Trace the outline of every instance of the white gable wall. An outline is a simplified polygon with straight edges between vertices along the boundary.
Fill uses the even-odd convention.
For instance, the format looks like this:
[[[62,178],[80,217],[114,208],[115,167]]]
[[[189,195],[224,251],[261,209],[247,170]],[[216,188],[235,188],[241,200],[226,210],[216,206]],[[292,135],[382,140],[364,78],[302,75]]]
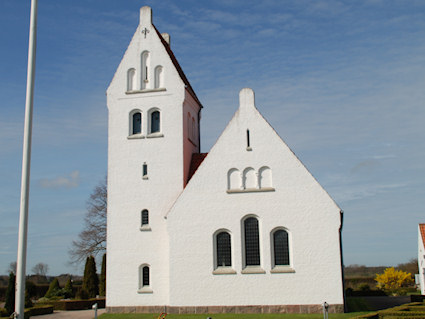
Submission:
[[[279,137],[253,106],[249,106],[250,90],[243,89],[240,100],[246,100],[237,112],[168,215],[167,220],[170,242],[170,306],[252,305],[279,305],[320,304],[326,301],[331,304],[343,304],[339,240],[340,210],[328,195]],[[251,166],[257,173],[261,166],[271,167],[274,192],[227,193],[227,173],[232,168],[237,168],[241,172]],[[262,274],[242,274],[242,218],[250,214],[258,216],[260,235],[261,267],[266,272]],[[271,273],[271,231],[280,226],[286,228],[290,236],[291,263],[295,273]],[[232,245],[232,265],[237,274],[214,275],[213,234],[220,229],[226,229],[231,233]],[[247,151],[246,132],[249,128],[252,151]]]

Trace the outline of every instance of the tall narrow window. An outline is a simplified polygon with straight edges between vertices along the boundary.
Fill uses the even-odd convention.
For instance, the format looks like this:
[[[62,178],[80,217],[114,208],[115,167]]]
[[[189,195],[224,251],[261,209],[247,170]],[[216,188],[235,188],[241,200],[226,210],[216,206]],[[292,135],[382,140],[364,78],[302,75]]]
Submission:
[[[149,264],[143,264],[138,267],[139,274],[139,282],[138,284],[139,288],[138,293],[153,293],[153,292],[150,286],[151,286],[150,279],[150,268]]]
[[[141,219],[141,226],[143,227],[145,225],[149,225],[149,214],[148,210],[144,209],[146,210],[143,210],[141,216],[142,214]]]
[[[132,68],[128,70],[127,79],[127,91],[132,91],[136,89],[136,72],[134,68]]]
[[[155,88],[160,88],[164,87],[163,80],[163,67],[161,66],[157,66],[155,69]]]
[[[148,51],[144,51],[142,54],[141,58],[142,62],[141,73],[142,78],[141,79],[141,88],[144,89],[148,88],[149,78],[149,53]]]
[[[229,233],[224,231],[219,233],[216,236],[216,257],[217,255],[216,263],[216,268],[221,267],[228,267],[232,266],[231,257],[231,238]]]
[[[140,134],[141,132],[141,119],[142,117],[140,112],[137,112],[132,115],[132,134]]]
[[[160,132],[160,113],[159,111],[155,111],[151,113],[151,122],[150,133]]]
[[[287,231],[283,230],[284,229],[279,229],[273,233],[273,245],[274,261],[274,265],[277,266],[281,265],[286,266],[290,265],[289,254],[289,250],[288,235]]]
[[[245,266],[260,266],[260,254],[259,237],[259,233],[258,220],[254,217],[248,217],[244,222],[244,230],[245,252]]]
[[[143,177],[147,177],[148,173],[148,168],[146,163],[144,163],[143,166]]]
[[[142,287],[149,286],[150,284],[150,270],[148,266],[144,266],[143,269]]]
[[[246,132],[247,140],[247,148],[251,147],[250,146],[250,132],[248,128]]]

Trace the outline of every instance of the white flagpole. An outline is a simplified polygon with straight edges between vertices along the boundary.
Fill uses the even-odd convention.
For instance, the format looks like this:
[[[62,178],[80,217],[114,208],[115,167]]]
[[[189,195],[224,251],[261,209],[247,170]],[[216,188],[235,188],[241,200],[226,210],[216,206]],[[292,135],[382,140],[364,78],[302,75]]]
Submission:
[[[31,146],[32,130],[33,97],[34,89],[35,66],[36,48],[37,9],[37,0],[31,0],[31,11],[29,37],[27,80],[26,96],[25,117],[23,148],[22,175],[21,188],[20,213],[17,264],[15,307],[15,318],[24,319],[25,289],[26,267],[27,234],[28,218],[29,187],[30,179]]]

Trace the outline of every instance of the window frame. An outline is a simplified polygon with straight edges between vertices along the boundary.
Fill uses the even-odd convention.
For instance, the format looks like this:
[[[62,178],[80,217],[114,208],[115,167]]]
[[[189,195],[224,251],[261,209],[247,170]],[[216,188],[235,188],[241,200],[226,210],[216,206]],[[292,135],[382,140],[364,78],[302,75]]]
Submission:
[[[213,237],[212,235],[213,245],[213,272],[211,272],[215,275],[230,274],[236,274],[236,272],[233,267],[234,261],[234,250],[231,248],[235,246],[234,245],[232,233],[227,229],[221,228],[214,232]],[[222,266],[218,265],[218,254],[217,239],[218,235],[223,234],[221,233],[226,233],[229,235],[230,241],[230,257],[231,265],[229,266]]]
[[[141,73],[140,71],[141,82],[140,86],[141,90],[144,90],[149,89],[149,85],[150,81],[149,82],[150,68],[150,52],[146,50],[141,53]]]
[[[147,117],[148,125],[148,131],[147,138],[158,137],[162,137],[164,136],[162,132],[162,113],[160,109],[155,107],[153,108],[151,108],[148,112],[148,119]],[[158,112],[159,116],[159,120],[158,118],[159,124],[159,131],[152,132],[152,126],[153,114],[156,112]]]
[[[140,219],[141,217],[140,224],[140,230],[143,231],[151,231],[150,223],[149,219],[149,210],[147,209],[143,209],[140,213]],[[148,220],[147,224],[144,224],[143,221],[143,213],[146,212],[147,214],[147,220]]]
[[[132,139],[135,138],[144,138],[143,133],[144,133],[143,130],[144,127],[143,122],[143,118],[144,118],[142,110],[138,109],[133,109],[129,114],[129,127],[128,138]],[[136,114],[140,114],[140,133],[134,133],[134,117]]]
[[[266,273],[262,267],[263,263],[263,258],[262,253],[263,249],[262,244],[261,222],[259,216],[252,214],[244,216],[241,220],[241,230],[242,262],[242,274],[248,274],[255,273],[260,274]],[[249,265],[247,263],[247,252],[246,237],[247,239],[246,233],[245,224],[247,220],[252,218],[256,219],[257,223],[258,241],[258,251],[259,265],[253,265],[255,264]]]
[[[144,263],[138,267],[138,293],[153,293],[152,287],[151,268],[150,264]],[[144,278],[144,269],[148,268],[148,285],[145,285]]]
[[[272,270],[271,268],[271,273],[294,273],[295,271],[293,267],[293,258],[292,239],[292,235],[288,228],[281,226],[277,227],[275,227],[270,233],[270,243],[271,261],[270,259]],[[286,232],[288,237],[287,242],[288,256],[289,260],[289,264],[287,265],[276,265],[275,262],[275,248],[274,235],[279,231],[284,231]]]

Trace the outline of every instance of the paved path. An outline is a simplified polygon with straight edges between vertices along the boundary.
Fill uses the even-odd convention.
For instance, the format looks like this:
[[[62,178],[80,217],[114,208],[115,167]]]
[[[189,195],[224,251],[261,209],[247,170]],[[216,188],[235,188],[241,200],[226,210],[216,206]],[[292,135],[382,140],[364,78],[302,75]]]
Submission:
[[[31,318],[38,319],[93,319],[94,317],[94,310],[75,310],[73,311],[56,311],[55,310],[53,314],[42,315],[38,316],[34,316]],[[98,316],[104,313],[105,313],[105,309],[98,309]]]

